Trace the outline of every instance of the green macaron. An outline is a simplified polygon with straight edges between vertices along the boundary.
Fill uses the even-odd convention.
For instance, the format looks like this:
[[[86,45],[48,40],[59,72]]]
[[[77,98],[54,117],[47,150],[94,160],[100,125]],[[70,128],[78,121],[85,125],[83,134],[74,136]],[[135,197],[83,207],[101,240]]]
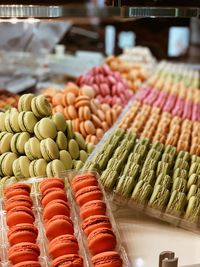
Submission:
[[[52,120],[54,123],[58,132],[59,131],[65,132],[66,130],[66,122],[64,117],[63,114],[57,112],[53,114],[51,118],[52,118]]]
[[[76,170],[81,170],[81,169],[84,165],[84,163],[80,160],[73,160],[73,168]]]
[[[23,111],[19,113],[18,121],[21,131],[32,133],[34,132],[34,128],[37,122],[37,119],[33,113],[34,112],[29,111],[25,112],[27,111]]]
[[[140,175],[139,180],[139,181],[142,180],[145,182],[149,183],[150,185],[154,185],[155,179],[155,171],[153,170],[149,170],[149,171],[144,174],[146,175],[141,176],[143,175]]]
[[[82,150],[80,150],[80,160],[84,163],[85,163],[88,157],[88,155],[86,151]]]
[[[175,147],[171,145],[166,145],[164,151],[164,153],[171,154],[169,155],[176,156],[177,152],[176,147]]]
[[[86,141],[86,150],[88,154],[91,154],[93,151],[95,147],[93,144],[88,142],[88,144]]]
[[[183,212],[186,202],[186,195],[182,192],[180,192],[176,190],[174,190],[171,194],[171,196],[167,206],[166,212],[174,215],[179,215]]]
[[[101,181],[102,183],[105,187],[105,188],[109,189],[113,189],[113,188],[115,185],[117,181],[118,175],[117,171],[108,169],[107,169],[102,173],[101,177]]]
[[[9,152],[7,152],[3,154],[0,157],[0,174],[2,177],[7,176],[12,176],[13,174],[13,170],[12,166],[14,161],[17,159],[17,155],[15,153]]]
[[[200,164],[196,162],[194,163],[192,163],[189,170],[189,176],[190,176],[195,173],[198,174],[200,174]]]
[[[157,151],[157,150],[152,148],[152,150],[151,148],[147,155],[146,159],[150,159],[148,158],[153,159],[155,159],[153,160],[159,161],[159,160],[161,156],[161,152]]]
[[[21,130],[18,122],[19,112],[18,113],[17,109],[13,108],[6,114],[5,121],[5,127],[6,131],[11,132],[9,133],[14,133],[22,131]]]
[[[23,133],[18,133],[14,134],[14,135],[11,140],[11,151],[17,154],[21,154],[21,155],[25,154],[25,147],[26,141],[27,143],[30,138],[30,134],[27,132],[21,132]]]
[[[152,193],[153,189],[151,185],[146,182],[142,180],[140,181],[139,181],[136,185],[132,194],[131,199],[139,203],[143,204],[148,201]]]
[[[200,175],[194,173],[191,175],[190,176],[187,183],[187,189],[188,191],[191,186],[191,185],[195,184],[193,185],[197,185],[197,187],[200,187]]]
[[[65,135],[62,131],[60,131],[57,133],[56,142],[59,149],[60,150],[67,150],[68,145],[68,141],[66,136]]]
[[[185,179],[178,177],[173,181],[172,190],[172,191],[177,190],[177,191],[185,193],[186,191],[187,185],[187,181]]]
[[[59,157],[59,150],[57,145],[54,140],[50,139],[52,138],[46,138],[48,139],[43,139],[40,143],[40,148],[42,155],[43,158],[48,162],[52,160],[60,158]]]
[[[161,210],[167,205],[170,196],[170,192],[167,188],[160,185],[156,185],[154,188],[153,192],[150,199],[148,203],[148,206]]]
[[[173,178],[173,182],[177,177],[183,178],[187,180],[188,178],[188,171],[184,169],[178,168],[175,170],[174,170],[172,178]]]
[[[29,94],[25,94],[20,97],[18,104],[18,109],[20,112],[23,111],[31,111],[31,102],[34,97],[34,95],[30,93]]]
[[[52,161],[47,164],[46,171],[48,177],[54,177],[58,175],[62,172],[65,171],[65,167],[61,160],[56,159]]]
[[[43,159],[36,159],[38,160],[34,160],[30,163],[29,168],[29,172],[31,177],[41,177],[39,176],[43,177],[47,175],[46,172],[47,162]]]
[[[53,121],[49,118],[43,118],[35,125],[34,130],[35,136],[40,140],[48,138],[55,139],[57,135],[57,131],[56,126]],[[62,133],[64,136],[63,132]]]
[[[73,163],[72,158],[69,152],[65,150],[61,150],[59,153],[59,157],[63,164],[66,170],[72,169]]]
[[[200,189],[197,185],[193,184],[192,184],[188,192],[187,196],[187,200],[188,200],[193,196],[198,196],[196,197],[200,198]]]
[[[1,132],[0,135],[0,154],[2,154],[6,152],[9,152],[10,150],[10,146],[12,145],[10,145],[12,137],[13,137],[13,134],[11,133],[5,132]]]
[[[72,125],[72,121],[71,120],[67,120],[66,123],[66,132],[68,139],[70,139],[74,138],[74,133]]]
[[[200,163],[200,157],[195,155],[192,155],[191,160],[191,164],[195,163],[193,162]],[[1,122],[1,118],[0,120]]]
[[[174,156],[170,154],[164,153],[163,154],[161,160],[162,162],[166,162],[166,163],[170,164],[171,167],[174,161]]]
[[[189,169],[189,165],[188,161],[185,160],[181,158],[178,158],[175,163],[174,170],[176,170],[178,168],[184,169],[188,171]]]
[[[80,148],[80,149],[85,150],[86,146],[85,140],[84,139],[82,135],[78,132],[74,132],[74,138],[78,144]]]
[[[35,137],[30,138],[25,144],[25,148],[24,146],[26,156],[31,160],[39,159],[43,157],[42,156],[40,146],[40,141]]]
[[[73,160],[74,158],[75,160],[79,158],[80,154],[79,148],[78,144],[75,139],[70,139],[68,143],[68,150]]]
[[[48,101],[44,96],[40,95],[38,96],[33,98],[31,102],[31,108],[35,116],[39,118],[50,116],[52,112],[51,109],[51,107]]]
[[[18,179],[25,178],[29,178],[30,176],[29,169],[30,161],[26,156],[22,156],[20,157],[13,162],[13,167],[12,165],[14,176]]]
[[[170,169],[171,165],[168,163],[161,161],[159,161],[158,164],[157,168],[156,173],[157,176],[161,174],[165,174],[166,175],[170,173]]]
[[[184,151],[180,151],[177,156],[177,159],[180,158],[184,159],[182,160],[190,161],[191,156],[190,156],[189,152]]]
[[[189,200],[185,214],[184,218],[189,221],[192,222],[197,222],[199,218],[200,214],[200,199],[198,197],[194,196],[192,196]]]
[[[5,121],[6,115],[4,112],[0,112],[0,132],[6,131],[5,125]]]
[[[152,149],[154,149],[160,152],[163,152],[165,146],[164,145],[164,144],[158,141],[155,141],[152,145]]]
[[[157,185],[162,185],[160,186],[167,188],[168,190],[171,186],[171,181],[172,181],[170,176],[165,174],[162,174],[161,172],[157,178],[155,183],[155,187]]]

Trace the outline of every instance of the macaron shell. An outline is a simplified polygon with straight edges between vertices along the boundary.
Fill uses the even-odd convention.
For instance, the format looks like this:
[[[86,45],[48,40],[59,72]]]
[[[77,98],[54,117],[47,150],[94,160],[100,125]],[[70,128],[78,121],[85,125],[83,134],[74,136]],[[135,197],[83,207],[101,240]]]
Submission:
[[[76,194],[75,196],[77,203],[81,206],[90,201],[95,200],[101,200],[103,197],[102,193],[98,186],[88,186],[88,187],[80,189]]]
[[[60,178],[47,178],[41,182],[40,185],[40,189],[42,194],[44,194],[46,190],[47,190],[54,187],[57,188],[65,189],[64,188],[64,181]]]
[[[29,196],[30,192],[30,186],[26,184],[18,182],[19,183],[15,183],[7,186],[4,190],[4,194],[7,200],[8,199],[12,197],[20,195],[24,195]]]
[[[72,183],[72,187],[75,193],[79,191],[80,189],[85,188],[91,186],[97,186],[98,184],[98,182],[95,176],[95,175],[89,173],[85,173],[83,174],[77,175],[73,178]]]
[[[5,209],[7,212],[13,208],[15,208],[17,206],[24,206],[30,209],[31,209],[31,208],[33,204],[31,197],[26,195],[18,195],[14,196],[8,199],[5,203]]]
[[[42,198],[42,206],[45,207],[49,202],[53,200],[60,199],[66,201],[67,201],[67,197],[65,191],[62,189],[54,187],[50,188],[45,191],[45,193]]]
[[[45,207],[43,213],[43,217],[45,221],[47,221],[51,219],[53,217],[57,215],[64,215],[69,217],[70,216],[70,212],[69,207],[66,201],[62,201],[62,200],[57,199],[48,203]]]
[[[28,208],[22,206],[18,206],[10,210],[7,214],[6,221],[8,226],[10,227],[14,226],[18,224],[24,223],[28,223],[33,224],[34,222],[34,216],[31,210]]]
[[[98,215],[106,215],[106,206],[105,202],[104,202],[100,200],[96,200],[88,202],[87,203],[83,205],[80,209],[80,215],[83,220],[91,216]]]

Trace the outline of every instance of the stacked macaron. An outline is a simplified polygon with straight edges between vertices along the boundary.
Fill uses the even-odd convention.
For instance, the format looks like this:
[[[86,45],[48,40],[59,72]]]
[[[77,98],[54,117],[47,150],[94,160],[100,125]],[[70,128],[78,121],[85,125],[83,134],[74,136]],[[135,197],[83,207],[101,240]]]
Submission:
[[[8,252],[8,258],[12,265],[16,267],[31,267],[29,266],[39,267],[41,266],[38,260],[40,254],[40,250],[37,244],[36,245],[37,239],[38,231],[34,224],[35,219],[34,214],[32,208],[33,203],[30,194],[30,187],[26,184],[20,183],[16,183],[9,186],[4,190],[5,201],[6,221],[9,228],[8,235],[9,246],[10,245]]]
[[[52,260],[51,267],[68,266],[72,266],[83,267],[83,261],[79,254],[79,249],[78,242],[74,234],[74,228],[73,223],[70,217],[70,210],[67,197],[64,188],[64,181],[59,178],[50,178],[40,183],[41,202],[43,209],[43,218],[45,225],[45,230],[46,236],[49,242],[48,252]]]
[[[72,122],[73,130],[82,134],[86,141],[96,144],[102,137],[105,132],[110,128],[115,121],[122,110],[121,106],[116,105],[111,108],[107,103],[101,104],[95,96],[95,90],[90,86],[85,85],[79,88],[76,84],[68,83],[64,89],[65,90],[58,90],[51,88],[47,89],[42,93],[47,96],[52,106],[53,112],[59,112],[63,114],[67,120],[71,120]]]
[[[107,66],[109,65],[103,65],[101,66],[95,67],[90,70],[87,74],[83,75],[78,78],[77,83],[82,86],[83,85],[90,85],[95,90],[95,94],[96,98],[101,102],[99,103],[105,103],[111,106],[115,106],[116,105],[124,107],[132,96],[132,92],[130,91],[129,90],[127,82],[123,80],[119,72],[114,72]]]
[[[135,92],[139,89],[141,85],[148,77],[149,76],[147,70],[140,65],[138,64],[134,65],[128,64],[130,63],[123,61],[120,57],[112,56],[108,56],[110,57],[106,58],[105,63],[113,70],[111,71],[116,71],[120,73],[122,77],[128,84],[130,90],[134,92]]]
[[[90,143],[86,143],[81,134],[73,131],[71,121],[66,121],[62,114],[56,113],[52,115],[50,105],[43,95],[35,97],[31,94],[25,94],[19,99],[18,110],[13,108],[9,111],[0,114],[0,125],[1,129],[0,138],[0,177],[14,177],[17,179],[39,176],[54,176],[56,173],[73,168],[80,169],[87,158],[89,153],[93,150],[93,145]]]
[[[112,224],[108,215],[105,202],[103,198],[103,194],[101,188],[99,187],[97,178],[95,174],[89,172],[85,172],[74,176],[71,183],[76,202],[80,209],[80,216],[82,220],[82,229],[86,236],[88,248],[91,255],[91,260],[94,267],[101,266],[114,266],[121,267],[123,264],[119,254],[116,249],[117,243],[116,237],[114,232],[112,228]]]

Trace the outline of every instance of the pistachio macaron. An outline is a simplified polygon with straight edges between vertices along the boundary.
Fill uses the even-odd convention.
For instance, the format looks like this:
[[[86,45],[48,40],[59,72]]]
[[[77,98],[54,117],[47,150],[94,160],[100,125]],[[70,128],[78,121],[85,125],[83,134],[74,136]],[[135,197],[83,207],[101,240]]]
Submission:
[[[88,154],[91,154],[93,151],[95,147],[93,144],[88,142],[87,144],[86,142],[86,149]]]
[[[0,157],[0,174],[2,177],[7,176],[12,176],[13,174],[13,170],[12,165],[13,167],[13,162],[17,159],[17,155],[15,153],[9,152],[7,152],[3,154]]]
[[[68,150],[70,154],[73,159],[78,159],[80,154],[78,143],[74,140],[76,139],[72,139],[70,140],[69,141],[68,146]]]
[[[61,150],[59,153],[59,157],[64,166],[66,170],[72,169],[73,163],[72,158],[69,152],[65,150]]]
[[[21,132],[23,133],[18,133],[14,134],[11,140],[11,145],[10,143],[11,149],[11,151],[17,154],[21,154],[21,155],[25,154],[25,150],[24,148],[26,143],[30,138],[30,134],[27,132]]]
[[[0,112],[0,131],[3,132],[1,131],[6,131],[5,125],[5,121],[6,115],[4,112]]]
[[[22,156],[20,157],[13,162],[13,167],[12,165],[14,176],[19,179],[24,178],[29,178],[30,176],[29,169],[30,161],[26,156]]]
[[[63,114],[57,112],[53,114],[51,118],[52,118],[52,120],[56,126],[57,131],[61,131],[64,132],[66,131],[66,127],[67,127],[65,119],[63,115]]]
[[[36,159],[38,160],[34,160],[30,163],[29,168],[29,172],[31,177],[46,176],[46,172],[47,162],[43,159]]]
[[[78,144],[80,148],[81,149],[85,150],[86,146],[85,140],[84,139],[82,135],[78,132],[74,132],[74,138]]]
[[[72,125],[72,121],[71,120],[67,120],[66,123],[66,129],[67,137],[70,139],[74,137],[73,126]]]
[[[57,147],[58,145],[59,150],[67,150],[68,145],[68,141],[66,136],[65,135],[62,131],[59,131],[57,134],[56,141]]]
[[[32,133],[34,132],[34,128],[37,122],[37,119],[33,113],[34,112],[28,111],[23,111],[21,112],[20,112],[18,117],[18,121],[21,131]]]
[[[13,136],[13,134],[11,133],[5,132],[1,132],[0,135],[0,154],[2,154],[6,152],[9,152],[10,150],[10,146],[11,140]]]
[[[31,160],[33,160],[37,159],[42,158],[42,156],[40,146],[40,141],[35,137],[33,137],[29,139],[25,144],[25,153],[27,157]]]
[[[28,94],[23,94],[20,98],[18,104],[18,109],[20,112],[23,111],[31,111],[31,102],[34,97],[34,95],[30,93]]]
[[[17,109],[13,108],[6,114],[5,121],[5,129],[9,132],[13,133],[20,132],[21,130],[18,122],[19,112],[18,113]]]
[[[47,164],[46,171],[48,177],[55,177],[57,175],[61,172],[65,171],[65,167],[61,160],[56,159],[52,161]]]
[[[51,107],[48,101],[44,96],[40,95],[35,97],[34,97],[31,102],[31,108],[35,116],[39,118],[50,116],[52,112],[51,109]]]
[[[80,170],[84,165],[84,163],[80,160],[73,160],[73,166],[75,170]]]
[[[49,138],[54,139],[57,135],[57,131],[56,126],[53,121],[49,118],[43,118],[38,122],[37,122],[34,128],[34,132],[36,137],[40,140],[47,138]]]
[[[45,138],[47,139],[43,139],[40,143],[40,147],[42,155],[43,158],[48,162],[52,160],[60,158],[59,157],[59,150],[57,145],[55,141],[50,138]]]

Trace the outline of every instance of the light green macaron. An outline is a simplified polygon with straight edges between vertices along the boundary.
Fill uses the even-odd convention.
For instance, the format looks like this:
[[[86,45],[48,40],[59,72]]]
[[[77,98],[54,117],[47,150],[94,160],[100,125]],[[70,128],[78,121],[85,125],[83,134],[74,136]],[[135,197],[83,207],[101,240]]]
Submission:
[[[53,121],[49,118],[43,118],[35,125],[34,130],[35,136],[40,140],[48,138],[55,139],[57,135],[57,131],[56,126]]]
[[[40,141],[35,137],[33,137],[29,139],[25,144],[25,153],[27,157],[31,160],[39,159],[43,157],[42,156],[40,146]]]
[[[5,121],[6,115],[4,112],[0,112],[0,132],[6,131],[5,125]]]
[[[65,135],[62,131],[59,131],[57,134],[56,141],[57,147],[58,145],[59,150],[67,150],[68,145],[68,141],[66,136]]]
[[[178,177],[173,181],[172,191],[177,190],[178,192],[182,192],[184,193],[186,192],[187,182],[185,179]]]
[[[60,174],[61,172],[65,171],[65,167],[61,160],[56,159],[52,161],[47,164],[46,171],[48,177],[55,177],[55,176]]]
[[[80,170],[84,165],[84,163],[82,161],[78,160],[73,160],[73,168],[76,170]]]
[[[44,96],[40,95],[38,96],[33,98],[31,102],[31,108],[35,116],[39,118],[50,116],[52,112],[51,107],[48,101]]]
[[[136,185],[132,194],[131,199],[132,199],[137,202],[142,204],[149,200],[150,197],[153,190],[152,186],[146,182],[142,180],[140,181],[139,181]]]
[[[23,111],[31,111],[31,102],[34,97],[34,95],[30,93],[31,94],[25,94],[20,97],[18,104],[18,109],[20,112]]]
[[[200,175],[193,173],[189,178],[187,184],[187,190],[189,190],[189,189],[193,184],[197,186],[198,187],[200,187]]]
[[[66,123],[66,132],[68,139],[74,138],[74,133],[72,125],[72,121],[71,120],[67,120]]]
[[[88,157],[88,155],[86,151],[82,150],[80,150],[80,159],[83,163],[86,162],[86,161]]]
[[[9,152],[10,151],[11,143],[10,145],[11,141],[11,140],[13,136],[13,134],[11,133],[5,132],[1,132],[0,135],[0,154],[2,154],[6,152]]]
[[[66,130],[66,126],[67,128],[65,119],[63,115],[63,114],[57,112],[52,115],[52,120],[56,126],[57,131],[60,131],[65,132]]]
[[[19,113],[18,121],[21,131],[32,133],[34,132],[34,128],[37,122],[37,119],[33,113],[34,112],[29,111],[25,112],[27,111],[23,111]]]
[[[69,140],[68,146],[68,150],[73,160],[74,158],[75,160],[79,158],[80,154],[79,148],[78,144],[75,139],[70,139],[72,140]]]
[[[86,146],[85,140],[84,139],[82,135],[78,132],[74,132],[74,138],[78,144],[80,148],[80,149],[85,150]]]
[[[61,150],[59,153],[59,156],[61,157],[59,157],[63,164],[66,170],[72,169],[73,163],[72,158],[69,152],[65,150]]]
[[[7,152],[3,154],[0,157],[0,174],[2,177],[7,176],[12,176],[13,174],[13,170],[12,165],[13,167],[13,162],[17,159],[17,155],[15,153],[9,152]]]
[[[160,185],[156,185],[154,188],[153,192],[150,199],[148,203],[148,206],[153,207],[157,209],[161,210],[166,206],[170,196],[170,192],[167,188]]]
[[[18,121],[19,113],[17,110],[18,109],[13,108],[6,114],[5,121],[5,127],[7,131],[12,133],[16,133],[21,131]]]
[[[14,153],[23,155],[24,153],[25,155],[25,144],[30,138],[30,134],[27,132],[21,132],[23,133],[18,133],[14,134],[14,135],[11,140],[11,151]]]
[[[52,138],[46,138],[48,139],[43,139],[40,143],[40,147],[42,155],[43,158],[48,162],[52,160],[60,158],[59,157],[59,150],[57,145],[54,140],[50,139]]]
[[[86,150],[88,154],[91,154],[93,151],[95,147],[93,144],[88,142],[87,144],[86,142]]]
[[[13,171],[14,175],[17,179],[28,178],[30,177],[29,168],[30,164],[30,160],[25,156],[22,156],[20,157],[13,162]]]
[[[171,214],[178,215],[179,215],[183,212],[186,202],[186,195],[183,193],[176,190],[172,192],[171,195],[170,199],[168,203],[166,211]]]
[[[200,199],[198,197],[194,196],[192,196],[189,200],[185,214],[184,218],[189,221],[191,222],[195,222],[198,221],[200,213]]]
[[[41,176],[43,177],[47,175],[46,172],[47,162],[43,159],[36,159],[38,160],[34,160],[30,163],[29,168],[29,172],[31,177],[41,177]]]

